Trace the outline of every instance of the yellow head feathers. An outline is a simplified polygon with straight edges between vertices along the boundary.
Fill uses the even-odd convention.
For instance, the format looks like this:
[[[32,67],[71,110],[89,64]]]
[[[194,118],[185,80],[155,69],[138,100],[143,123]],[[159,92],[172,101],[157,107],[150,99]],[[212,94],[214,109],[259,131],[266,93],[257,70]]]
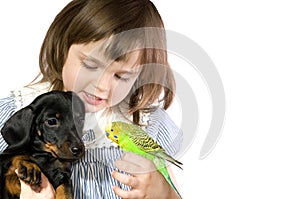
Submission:
[[[119,132],[115,129],[115,125],[114,125],[111,123],[110,123],[106,126],[105,131],[105,133],[108,138],[114,142],[118,144],[119,140]]]

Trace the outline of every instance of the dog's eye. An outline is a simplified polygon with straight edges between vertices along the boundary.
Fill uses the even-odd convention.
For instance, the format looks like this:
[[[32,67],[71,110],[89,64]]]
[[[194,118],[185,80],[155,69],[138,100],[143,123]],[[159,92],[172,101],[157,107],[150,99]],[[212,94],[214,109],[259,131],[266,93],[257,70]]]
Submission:
[[[51,126],[58,125],[58,120],[55,118],[52,118],[48,119],[45,121],[48,126]]]

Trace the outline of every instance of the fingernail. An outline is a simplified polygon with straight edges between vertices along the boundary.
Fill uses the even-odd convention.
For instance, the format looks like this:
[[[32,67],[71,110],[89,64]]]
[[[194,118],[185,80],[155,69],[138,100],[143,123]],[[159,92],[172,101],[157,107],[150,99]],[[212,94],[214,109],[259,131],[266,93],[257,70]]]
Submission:
[[[115,175],[116,171],[114,169],[111,173],[112,177],[115,178]]]

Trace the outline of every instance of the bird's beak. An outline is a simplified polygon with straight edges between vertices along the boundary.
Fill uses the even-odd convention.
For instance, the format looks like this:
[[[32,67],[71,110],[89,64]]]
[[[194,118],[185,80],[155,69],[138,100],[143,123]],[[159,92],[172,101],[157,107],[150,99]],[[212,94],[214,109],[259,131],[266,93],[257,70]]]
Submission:
[[[107,137],[108,137],[110,133],[109,133],[111,128],[111,124],[108,124],[105,129],[105,133]]]

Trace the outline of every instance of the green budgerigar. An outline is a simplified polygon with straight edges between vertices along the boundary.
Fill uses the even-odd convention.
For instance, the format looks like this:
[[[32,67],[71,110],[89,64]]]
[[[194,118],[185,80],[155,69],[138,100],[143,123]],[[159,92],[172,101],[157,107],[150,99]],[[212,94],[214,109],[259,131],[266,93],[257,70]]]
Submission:
[[[170,162],[178,167],[182,169],[181,167],[182,163],[176,160],[166,153],[166,151],[154,140],[141,128],[139,126],[125,122],[117,121],[118,122],[113,122],[107,125],[105,129],[106,136],[114,142],[118,144],[118,146],[126,152],[132,152],[140,155],[152,161],[158,170],[164,177],[166,180],[176,192],[180,198],[182,198],[178,190],[177,190],[170,177],[166,167],[165,160]]]

